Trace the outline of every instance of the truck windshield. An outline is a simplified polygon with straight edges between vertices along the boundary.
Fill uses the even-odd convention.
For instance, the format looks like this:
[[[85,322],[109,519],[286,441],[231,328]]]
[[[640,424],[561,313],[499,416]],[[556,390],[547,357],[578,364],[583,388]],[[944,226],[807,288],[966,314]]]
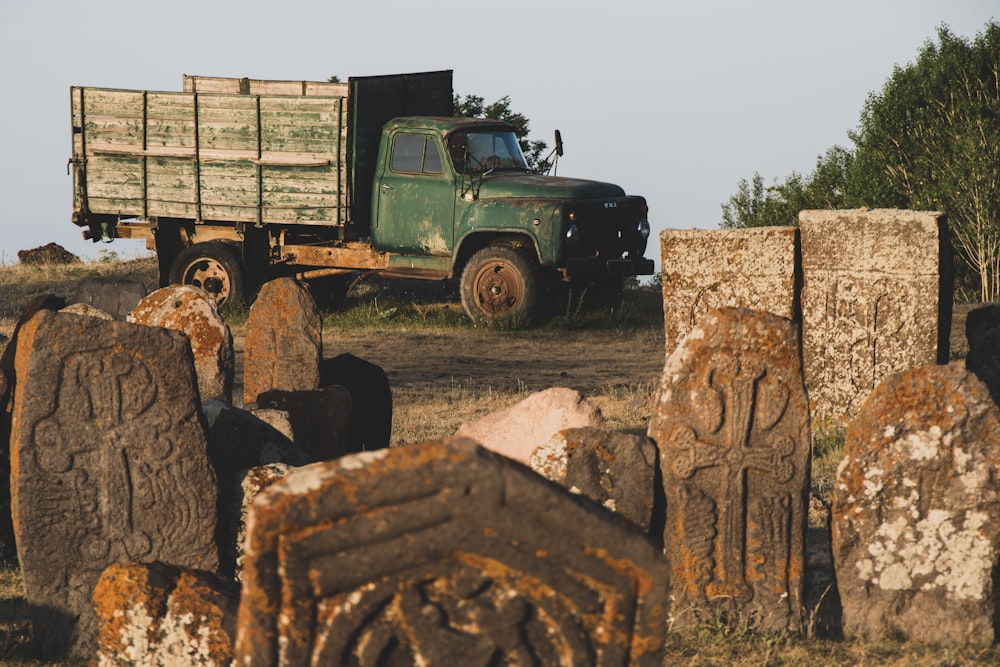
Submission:
[[[497,130],[493,131],[481,130],[482,131],[455,132],[448,136],[449,153],[456,171],[460,173],[485,173],[505,169],[528,171],[528,167],[515,134],[511,131]]]

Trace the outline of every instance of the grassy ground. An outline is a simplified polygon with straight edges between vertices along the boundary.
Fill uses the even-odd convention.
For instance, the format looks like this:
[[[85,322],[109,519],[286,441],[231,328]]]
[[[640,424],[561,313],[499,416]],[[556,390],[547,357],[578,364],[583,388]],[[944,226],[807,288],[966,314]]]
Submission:
[[[591,309],[588,294],[572,295],[549,316],[513,332],[502,326],[476,328],[462,313],[453,284],[384,281],[372,275],[354,285],[343,308],[324,315],[324,347],[326,356],[349,352],[380,365],[388,373],[394,396],[393,445],[400,446],[449,436],[462,422],[511,405],[532,392],[558,385],[579,389],[602,410],[612,429],[645,434],[664,358],[661,300],[655,290],[630,290],[622,303]],[[808,538],[811,562],[806,638],[777,638],[721,624],[707,624],[693,633],[670,633],[665,665],[973,665],[1000,662],[996,648],[940,647],[884,642],[876,645],[838,640],[836,595],[829,586],[828,532],[823,504],[829,502],[843,441],[842,431],[815,423],[813,443],[813,505]],[[111,261],[65,267],[0,266],[0,334],[10,335],[22,304],[32,296],[47,292],[68,297],[79,278],[94,275],[140,280],[152,289],[156,284],[155,262],[151,260],[123,262]],[[30,633],[20,579],[16,566],[0,570],[0,664],[30,664],[26,646]],[[235,304],[224,310],[241,352],[248,310],[245,304]],[[964,307],[957,307],[953,339],[953,358],[964,357]]]

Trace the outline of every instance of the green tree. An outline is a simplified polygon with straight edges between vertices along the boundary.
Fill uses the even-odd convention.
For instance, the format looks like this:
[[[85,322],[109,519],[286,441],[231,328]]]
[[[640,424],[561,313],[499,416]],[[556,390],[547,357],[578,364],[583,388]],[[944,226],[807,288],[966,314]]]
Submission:
[[[475,95],[467,95],[463,97],[456,95],[454,99],[455,116],[474,118],[492,118],[506,121],[513,125],[516,136],[530,168],[536,171],[546,171],[549,165],[548,161],[543,157],[547,147],[547,142],[540,140],[534,140],[529,137],[529,119],[522,114],[514,111],[510,108],[511,101],[509,96],[504,96],[490,104],[485,104],[483,97]]]
[[[853,152],[836,145],[818,158],[814,171],[809,176],[794,172],[783,181],[767,186],[758,172],[751,181],[741,180],[737,192],[722,207],[722,228],[736,228],[782,225],[798,225],[798,211],[814,208],[841,208],[853,205],[853,199],[847,191],[853,164]]]
[[[927,41],[912,64],[896,68],[882,91],[867,98],[858,129],[851,134],[860,171],[869,177],[857,179],[859,196],[878,206],[896,206],[922,210],[939,210],[947,213],[957,255],[975,277],[981,301],[993,301],[1000,297],[1000,25],[992,22],[971,41],[954,35],[944,26],[938,29],[937,42]]]
[[[895,68],[881,91],[870,94],[864,105],[857,130],[847,133],[855,148],[834,147],[818,159],[816,169],[807,177],[795,172],[784,181],[765,187],[758,173],[751,182],[740,181],[737,193],[723,207],[723,228],[796,223],[798,210],[805,208],[889,207],[944,211],[948,216],[960,277],[968,280],[963,286],[985,302],[1000,298],[1000,25],[992,21],[972,41],[953,35],[945,25],[938,29],[936,41],[927,40],[912,63]]]

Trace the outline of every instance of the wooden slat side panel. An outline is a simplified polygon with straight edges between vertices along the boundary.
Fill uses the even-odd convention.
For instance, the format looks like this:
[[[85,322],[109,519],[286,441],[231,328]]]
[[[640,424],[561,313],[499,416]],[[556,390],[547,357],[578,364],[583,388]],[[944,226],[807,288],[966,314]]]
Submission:
[[[135,216],[166,216],[208,221],[329,223],[346,219],[346,161],[347,132],[343,100],[336,97],[260,97],[235,94],[203,94],[127,91],[86,88],[72,93],[73,118],[83,123],[84,134],[74,135],[74,151],[86,153],[86,182],[93,212]]]

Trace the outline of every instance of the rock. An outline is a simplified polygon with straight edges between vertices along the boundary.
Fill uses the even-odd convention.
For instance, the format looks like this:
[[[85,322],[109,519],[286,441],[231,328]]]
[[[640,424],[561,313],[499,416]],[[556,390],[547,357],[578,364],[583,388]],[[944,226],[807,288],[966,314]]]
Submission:
[[[250,509],[254,500],[266,488],[285,477],[294,467],[284,463],[272,463],[255,467],[242,472],[240,480],[240,509],[236,526],[236,542],[235,580],[241,582],[243,566],[246,557],[245,550]]]
[[[360,452],[389,447],[391,438],[392,426],[392,394],[387,375],[380,366],[346,353],[322,361],[320,365],[320,387],[338,385],[347,389],[351,396],[352,406],[348,439],[350,452]]]
[[[809,415],[800,359],[797,327],[792,321],[764,312],[725,308],[710,312],[667,358],[648,434],[659,447],[661,472],[667,511],[663,542],[671,570],[671,623],[674,628],[690,627],[721,616],[733,624],[745,623],[766,632],[798,633],[803,615],[805,539],[810,450]]]
[[[308,289],[294,278],[278,278],[264,284],[250,310],[245,340],[244,375],[244,404],[255,403],[260,393],[273,389],[288,391],[313,390],[319,387],[319,364],[322,357],[321,320],[314,301]]]
[[[271,390],[261,393],[258,397],[257,409],[271,409],[286,412],[293,432],[293,442],[315,461],[329,460],[351,453],[349,435],[352,406],[351,396],[346,388],[337,385],[310,391],[291,391]]]
[[[796,263],[799,248],[798,229],[791,227],[762,227],[758,228],[714,230],[686,229],[665,229],[660,235],[662,257],[661,268],[666,349],[668,356],[708,311],[716,308],[735,307],[767,311],[791,319],[799,319],[798,297],[800,287]]]
[[[433,665],[537,664],[662,665],[667,594],[663,556],[633,525],[529,471],[525,467],[465,440],[370,451],[296,469],[261,493],[253,503],[239,618],[236,664],[282,664]]]
[[[988,305],[970,311],[967,316],[965,330],[968,343],[968,351],[965,361],[967,369],[972,372],[987,386],[994,401],[1000,403],[1000,306]]]
[[[869,641],[890,639],[949,644],[993,645],[996,602],[993,575],[1000,548],[1000,422],[1000,414],[985,385],[962,367],[927,365],[892,377],[879,385],[849,427],[833,497],[832,512],[833,553],[843,612],[844,636]]]
[[[168,328],[185,333],[189,339],[194,359],[201,401],[212,398],[232,403],[235,356],[231,332],[224,319],[219,315],[215,301],[209,294],[200,288],[188,285],[172,285],[155,291],[142,299],[126,319],[131,323]]]
[[[245,499],[242,484],[247,470],[270,464],[307,465],[315,460],[287,437],[253,415],[219,400],[210,399],[202,404],[207,426],[208,453],[219,483],[219,529],[220,561],[219,574],[233,577],[242,553],[243,541],[240,537],[245,509]]]
[[[859,410],[875,386],[892,375],[927,363],[946,363],[949,358],[953,275],[950,244],[943,214],[894,210],[840,210],[836,211],[803,211],[799,214],[802,251],[802,339],[805,374],[812,418],[846,424]]]
[[[42,310],[20,330],[16,360],[19,382],[15,395],[11,435],[12,495],[16,540],[27,601],[34,614],[33,623],[45,658],[90,656],[96,647],[97,626],[91,603],[91,595],[102,570],[115,562],[160,560],[180,566],[212,571],[219,565],[216,543],[216,481],[206,451],[206,442],[198,407],[193,362],[186,336],[174,331]]]
[[[99,624],[99,635],[96,664],[105,667],[142,665],[228,667],[232,663],[239,598],[237,589],[231,584],[209,573],[177,568],[158,562],[148,564],[120,563],[112,565],[103,572],[94,590],[94,605]]]
[[[599,409],[584,398],[582,394],[572,389],[557,387],[534,393],[511,407],[461,424],[454,437],[473,439],[487,448],[528,465],[534,449],[546,443],[556,434],[564,429],[584,427],[604,428],[604,419]]]
[[[107,313],[117,320],[125,320],[127,316],[147,294],[147,290],[144,284],[138,281],[103,277],[86,277],[78,282],[69,300],[71,305],[80,304],[91,306]]]
[[[50,264],[57,265],[80,263],[80,259],[58,244],[53,242],[45,245],[31,249],[18,251],[17,255],[20,262],[27,265],[46,265]]]
[[[117,319],[109,313],[94,306],[83,303],[73,303],[59,310],[59,312],[98,318],[108,321],[112,321]]]
[[[586,427],[563,430],[532,453],[530,464],[533,470],[575,493],[579,493],[649,531],[654,503],[654,487],[657,465],[657,447],[646,437]]]
[[[258,419],[270,426],[286,437],[290,441],[294,442],[294,433],[288,412],[282,410],[272,409],[263,409],[250,407],[249,412]]]

